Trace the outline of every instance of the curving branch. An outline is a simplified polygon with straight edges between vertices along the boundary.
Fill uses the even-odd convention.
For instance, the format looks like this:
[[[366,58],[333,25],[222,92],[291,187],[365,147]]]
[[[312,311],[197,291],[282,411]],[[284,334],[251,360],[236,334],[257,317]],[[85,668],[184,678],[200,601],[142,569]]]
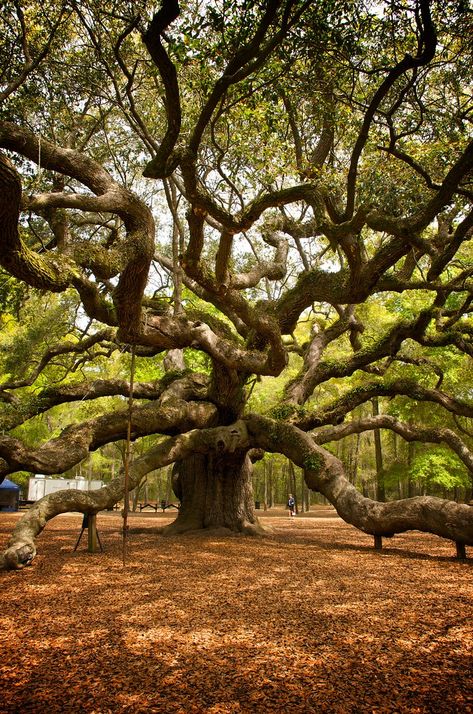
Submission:
[[[347,180],[345,218],[350,218],[353,214],[355,205],[356,187],[359,162],[364,148],[368,139],[370,128],[376,113],[380,105],[397,80],[408,71],[427,65],[434,58],[437,42],[436,32],[432,20],[430,12],[430,0],[417,0],[417,5],[420,9],[420,15],[422,22],[420,29],[421,36],[416,57],[407,53],[389,72],[373,96],[367,109],[356,141],[351,156]]]
[[[418,316],[412,320],[403,320],[396,324],[372,346],[359,349],[349,358],[342,360],[327,359],[322,362],[321,357],[326,345],[352,326],[353,318],[349,314],[314,339],[306,357],[302,372],[287,385],[285,392],[286,399],[301,404],[312,394],[316,386],[330,379],[350,376],[357,370],[371,366],[374,362],[384,357],[394,357],[406,338],[417,339],[423,334],[431,319],[433,312],[433,308],[429,308],[420,312]]]
[[[388,429],[398,434],[405,440],[410,442],[417,441],[425,443],[445,443],[456,454],[473,475],[473,454],[455,432],[445,427],[426,427],[404,423],[387,414],[379,415],[317,430],[312,436],[317,444],[323,444],[342,439],[349,435],[377,429]]]
[[[179,3],[175,0],[163,0],[161,9],[155,13],[149,26],[142,36],[143,41],[151,57],[159,71],[165,89],[165,106],[167,125],[166,132],[154,158],[147,164],[142,175],[148,178],[159,178],[163,179],[171,175],[178,163],[178,159],[172,155],[179,136],[181,125],[181,111],[177,73],[174,66],[161,42],[161,36],[166,29],[180,14]]]
[[[0,436],[0,478],[19,470],[25,470],[38,473],[51,474],[63,473],[87,457],[90,452],[108,443],[126,438],[128,423],[128,409],[123,409],[65,428],[60,435],[37,448],[30,448],[18,439],[8,436]],[[174,397],[166,398],[164,394],[158,402],[135,406],[132,413],[131,434],[133,440],[142,436],[153,434],[166,434],[186,431],[197,426],[204,427],[212,423],[216,417],[216,409],[212,404],[205,402],[190,402]]]
[[[257,71],[286,36],[290,29],[310,4],[310,2],[303,2],[300,7],[295,9],[295,3],[291,0],[285,3],[280,0],[269,0],[265,5],[262,17],[251,39],[244,45],[238,49],[228,63],[221,77],[215,82],[214,87],[198,118],[189,142],[189,148],[193,155],[197,153],[203,134],[209,123],[215,110],[230,87],[240,82]],[[270,28],[275,27],[279,24],[272,37],[267,38]],[[281,16],[278,20],[278,14],[281,9]]]
[[[57,33],[62,24],[67,21],[69,14],[66,10],[67,6],[67,2],[61,2],[58,14],[50,29],[48,37],[42,48],[34,54],[30,43],[28,39],[28,28],[26,23],[25,16],[20,3],[16,1],[15,6],[21,31],[21,43],[23,51],[24,60],[22,68],[16,77],[8,82],[5,87],[0,93],[0,103],[9,97],[25,82],[28,77],[43,61],[48,56]]]
[[[431,199],[420,209],[412,215],[401,219],[383,214],[376,210],[369,212],[366,219],[367,225],[375,231],[382,231],[402,237],[419,235],[449,203],[456,192],[460,184],[469,174],[473,168],[473,139],[466,146],[456,161],[451,167],[445,176],[439,188]]]
[[[11,430],[35,416],[44,413],[55,406],[80,401],[88,401],[106,397],[120,396],[129,398],[130,392],[130,382],[122,379],[98,379],[98,380],[54,386],[49,386],[35,392],[34,396],[28,395],[23,399],[9,392],[0,392],[0,400],[7,403],[8,407],[2,409],[0,416],[0,428],[3,432]],[[133,391],[133,398],[154,401],[171,397],[178,400],[195,401],[207,401],[209,397],[209,378],[204,374],[194,373],[184,377],[178,376],[170,383],[168,375],[160,381],[146,382],[134,382]]]
[[[295,417],[293,421],[299,428],[308,431],[318,427],[330,424],[339,424],[347,414],[358,406],[376,397],[394,397],[399,395],[406,396],[418,401],[423,401],[438,404],[449,412],[461,416],[473,417],[473,404],[456,399],[438,389],[427,389],[413,380],[407,379],[400,379],[386,383],[379,381],[360,387],[351,390],[334,402],[318,411]]]
[[[26,282],[32,286],[41,289],[46,289],[56,292],[64,291],[70,284],[74,275],[73,267],[70,260],[62,256],[56,256],[52,259],[48,259],[35,253],[29,249],[20,236],[18,229],[22,189],[19,175],[11,161],[0,151],[0,227],[2,239],[0,243],[0,263],[11,275]]]
[[[0,146],[14,151],[47,169],[61,173],[77,180],[92,191],[95,196],[58,193],[44,194],[30,201],[34,207],[65,207],[85,210],[114,212],[122,218],[127,235],[121,249],[126,261],[113,294],[113,310],[100,297],[97,289],[83,274],[78,265],[65,255],[54,254],[46,258],[29,250],[18,235],[18,224],[21,196],[21,182],[18,174],[10,161],[0,154],[0,181],[4,187],[0,204],[0,224],[6,238],[1,244],[0,262],[12,274],[35,287],[61,292],[70,285],[77,289],[89,314],[107,324],[119,326],[119,338],[126,342],[135,342],[141,331],[141,304],[154,251],[154,220],[150,210],[135,194],[119,185],[101,165],[80,152],[59,147],[44,139],[40,142],[34,134],[9,122],[0,121]]]
[[[60,355],[71,354],[80,354],[88,351],[97,344],[103,344],[104,341],[109,342],[114,339],[114,330],[106,329],[97,332],[77,342],[69,342],[67,341],[50,348],[45,352],[32,372],[27,378],[21,380],[7,381],[0,384],[0,391],[8,390],[12,390],[27,386],[31,386],[49,363],[56,357]]]
[[[316,444],[310,436],[293,426],[256,415],[250,415],[245,420],[252,445],[273,453],[282,453],[303,469],[306,483],[310,488],[323,494],[333,504],[342,519],[368,534],[388,537],[410,530],[419,530],[464,544],[473,545],[473,508],[467,505],[427,496],[382,503],[363,497],[345,476],[342,463],[334,456]]]
[[[408,237],[400,237],[396,233],[396,237],[389,240],[378,249],[370,260],[358,266],[355,281],[350,268],[343,268],[337,272],[327,272],[319,268],[301,273],[295,285],[287,290],[277,302],[275,311],[282,334],[293,334],[300,315],[315,302],[324,302],[334,305],[361,304],[369,295],[380,291],[401,289],[391,277],[386,277],[386,273],[412,249]],[[309,231],[311,235],[325,234],[330,239],[338,242],[343,241],[352,233],[360,215],[356,214],[352,220],[338,226],[329,226],[328,222],[320,226],[317,233]],[[402,289],[410,289],[412,286],[403,282]]]
[[[317,329],[315,323],[313,327],[313,337],[305,352],[304,357],[303,365],[299,374],[285,386],[284,395],[284,401],[300,405],[305,403],[312,394],[317,377],[317,371],[321,361],[324,351],[329,344],[343,334],[353,328],[356,319],[352,307],[345,310],[341,309],[340,319],[325,330],[321,331]]]
[[[269,234],[265,233],[262,238],[266,243],[276,248],[276,250],[272,261],[261,261],[246,273],[232,274],[229,281],[230,288],[233,290],[247,289],[256,286],[264,278],[271,280],[281,280],[286,276],[287,270],[287,259],[289,248],[288,240],[276,234]]]

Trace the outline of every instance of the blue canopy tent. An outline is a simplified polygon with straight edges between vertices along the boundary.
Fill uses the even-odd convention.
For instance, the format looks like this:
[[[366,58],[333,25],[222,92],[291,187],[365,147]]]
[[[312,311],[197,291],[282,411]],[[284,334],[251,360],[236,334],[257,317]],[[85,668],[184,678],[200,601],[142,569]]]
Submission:
[[[5,479],[0,485],[0,511],[18,511],[19,507],[20,487],[16,484],[8,479]]]

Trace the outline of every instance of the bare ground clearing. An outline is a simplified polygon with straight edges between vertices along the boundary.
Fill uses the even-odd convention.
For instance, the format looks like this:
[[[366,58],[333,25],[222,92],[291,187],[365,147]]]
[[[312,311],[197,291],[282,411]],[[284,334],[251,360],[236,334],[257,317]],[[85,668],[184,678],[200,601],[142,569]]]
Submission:
[[[175,514],[131,515],[127,565],[122,565],[120,519],[117,513],[98,514],[98,526],[105,553],[87,554],[85,533],[78,551],[72,554],[82,523],[81,515],[60,516],[49,523],[38,541],[39,554],[31,567],[19,572],[1,572],[2,598],[0,634],[0,712],[160,713],[315,712],[436,713],[473,712],[473,561],[455,561],[453,543],[413,532],[389,540],[381,553],[373,551],[372,539],[337,519],[260,514],[275,529],[270,537],[253,539],[216,534],[206,538],[195,534],[166,539],[156,533],[156,526],[169,522]],[[4,547],[18,514],[0,514],[0,546]]]

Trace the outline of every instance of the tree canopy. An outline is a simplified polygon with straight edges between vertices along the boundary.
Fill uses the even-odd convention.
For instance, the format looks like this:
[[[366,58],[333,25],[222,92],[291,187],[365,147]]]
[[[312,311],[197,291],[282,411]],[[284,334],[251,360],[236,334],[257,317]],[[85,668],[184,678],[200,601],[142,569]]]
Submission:
[[[346,520],[368,533],[387,536],[413,527],[473,545],[473,508],[427,495],[384,503],[364,497],[347,478],[342,462],[326,446],[367,431],[387,430],[410,442],[442,445],[446,450],[420,453],[414,467],[420,475],[438,469],[449,474],[452,455],[470,479],[473,472],[472,433],[472,198],[471,16],[462,1],[326,2],[296,0],[192,2],[107,1],[7,2],[1,19],[0,62],[0,248],[2,316],[0,478],[18,471],[61,474],[102,446],[126,438],[129,418],[132,441],[158,436],[130,465],[131,487],[153,469],[174,463],[174,488],[183,503],[175,530],[220,525],[248,532],[259,532],[250,485],[251,462],[266,452],[282,453],[303,469],[307,485],[327,497]],[[3,562],[17,568],[34,556],[34,539],[49,517],[70,509],[94,513],[123,498],[123,474],[95,494],[67,492],[43,499],[21,520]],[[126,408],[131,386],[126,355],[132,352],[138,362],[131,409]],[[65,405],[62,430],[47,433],[47,417]]]

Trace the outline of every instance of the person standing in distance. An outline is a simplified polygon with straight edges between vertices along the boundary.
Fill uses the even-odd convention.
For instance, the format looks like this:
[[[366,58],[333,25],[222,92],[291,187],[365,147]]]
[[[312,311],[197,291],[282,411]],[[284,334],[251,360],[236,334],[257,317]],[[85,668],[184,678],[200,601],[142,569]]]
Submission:
[[[288,499],[287,506],[289,510],[289,516],[292,517],[296,515],[295,508],[295,500],[292,494],[289,494]]]

